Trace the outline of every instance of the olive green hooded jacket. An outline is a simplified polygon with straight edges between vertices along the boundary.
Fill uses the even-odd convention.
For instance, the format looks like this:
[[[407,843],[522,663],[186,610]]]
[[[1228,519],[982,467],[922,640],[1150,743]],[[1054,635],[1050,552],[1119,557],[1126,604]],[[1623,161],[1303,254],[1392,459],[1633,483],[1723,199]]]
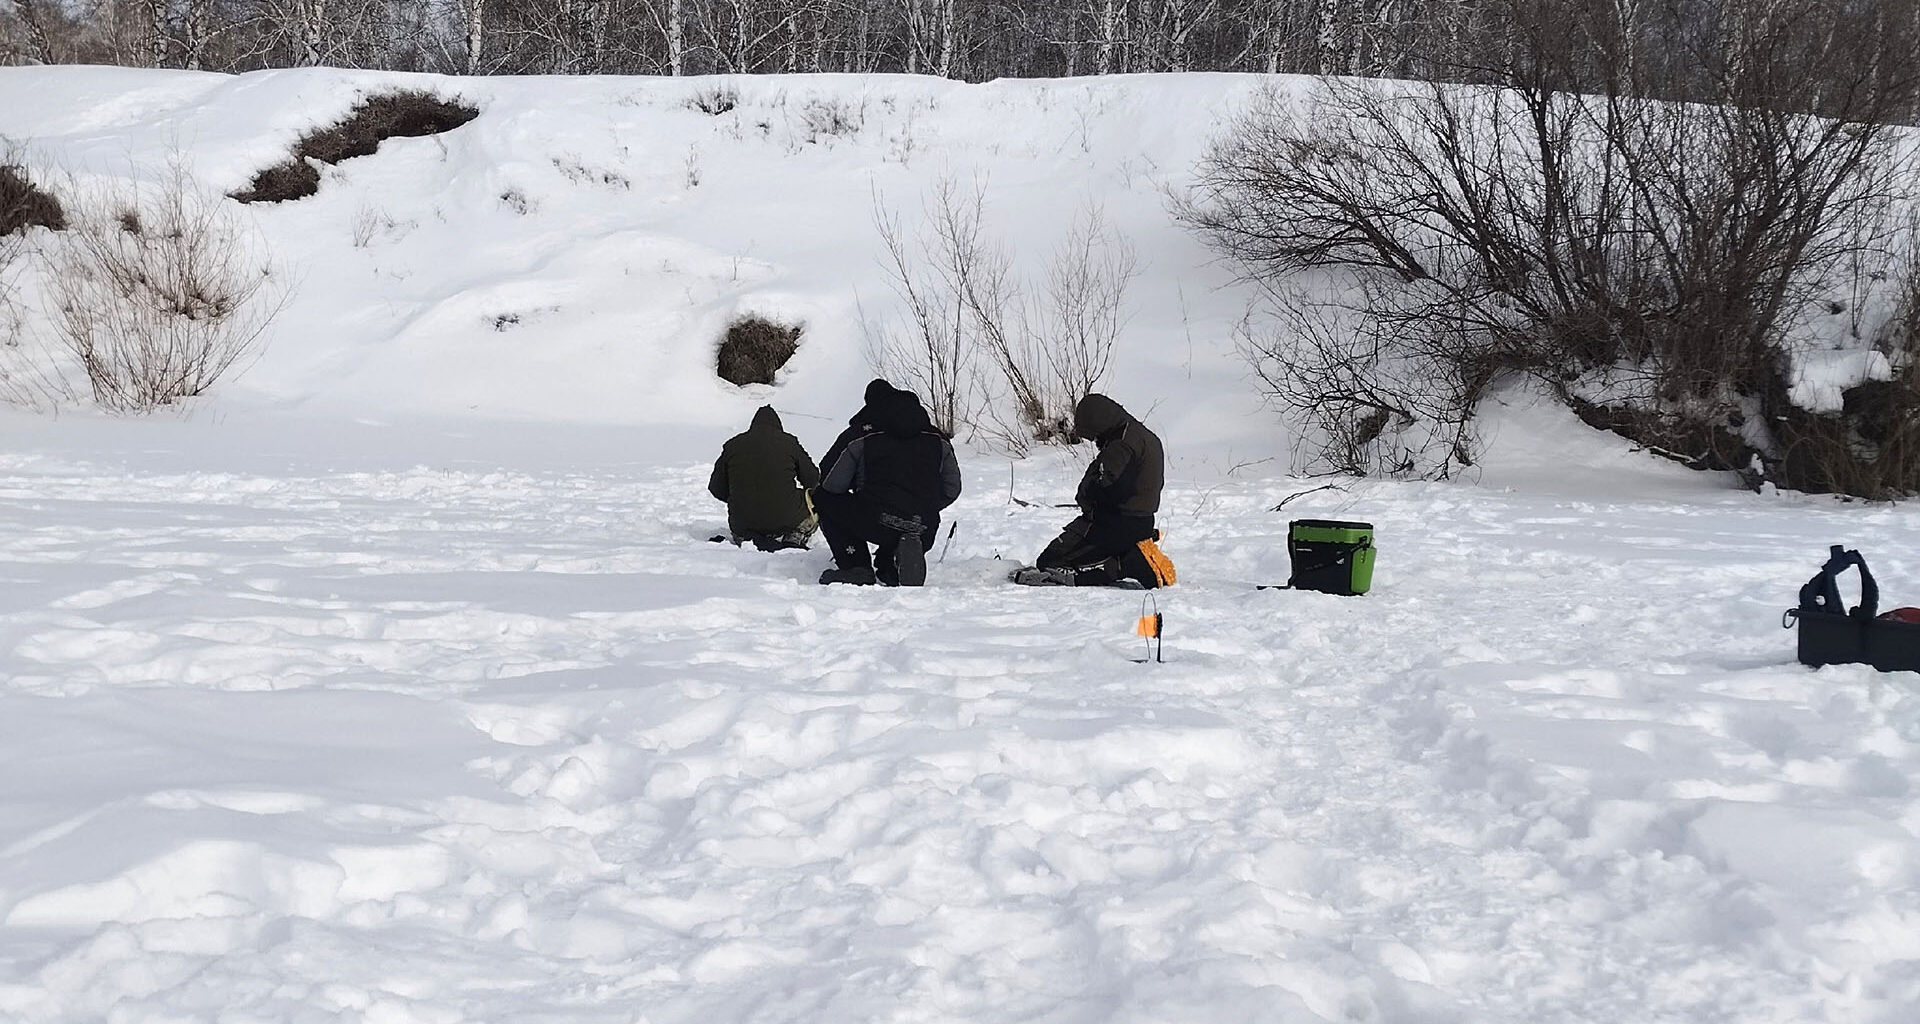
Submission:
[[[797,439],[784,431],[776,411],[765,405],[756,412],[748,430],[726,441],[709,482],[709,492],[717,499],[727,503],[729,528],[737,535],[744,532],[777,535],[793,530],[809,517],[803,489],[817,487],[821,481],[817,467]]]

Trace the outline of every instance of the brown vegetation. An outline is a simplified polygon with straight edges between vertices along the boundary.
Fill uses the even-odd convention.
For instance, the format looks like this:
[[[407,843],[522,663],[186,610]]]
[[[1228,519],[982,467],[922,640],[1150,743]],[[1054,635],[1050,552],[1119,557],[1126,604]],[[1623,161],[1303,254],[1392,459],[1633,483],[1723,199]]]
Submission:
[[[728,327],[717,350],[716,371],[721,379],[738,386],[750,384],[774,384],[778,372],[796,353],[803,330],[803,325],[784,325],[756,315],[738,317]]]
[[[349,159],[373,154],[387,138],[417,137],[447,132],[470,121],[479,114],[477,108],[415,89],[374,95],[362,100],[343,120],[301,136],[288,159],[258,172],[247,189],[233,193],[231,197],[244,203],[288,201],[316,194],[321,180],[315,163],[333,165]]]
[[[15,234],[33,227],[42,227],[57,231],[66,228],[65,211],[58,199],[35,184],[22,167],[0,164],[0,236]]]

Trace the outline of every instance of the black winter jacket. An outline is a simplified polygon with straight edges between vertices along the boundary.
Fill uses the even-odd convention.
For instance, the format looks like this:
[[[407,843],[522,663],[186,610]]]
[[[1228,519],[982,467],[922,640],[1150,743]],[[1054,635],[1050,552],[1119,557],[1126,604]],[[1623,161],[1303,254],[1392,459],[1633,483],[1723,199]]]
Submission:
[[[866,386],[863,407],[850,418],[848,426],[830,445],[821,459],[820,467],[830,467],[853,440],[872,432],[875,428],[873,423],[876,407],[898,391],[882,378],[875,378]]]
[[[778,534],[792,530],[809,517],[802,488],[818,487],[821,479],[817,468],[798,440],[784,431],[779,417],[771,407],[761,407],[755,414],[748,430],[726,441],[709,482],[709,492],[717,499],[727,503],[729,527],[735,532]]]
[[[1086,512],[1150,517],[1158,511],[1160,493],[1164,483],[1164,453],[1160,439],[1109,397],[1095,393],[1082,398],[1075,409],[1075,431],[1079,437],[1096,441],[1100,449],[1083,477],[1076,494],[1076,503]]]
[[[880,510],[903,516],[929,517],[952,504],[960,496],[962,479],[951,443],[931,425],[916,397],[907,392],[896,392],[871,405],[874,431],[853,439],[827,467],[822,488],[828,492],[854,494]]]

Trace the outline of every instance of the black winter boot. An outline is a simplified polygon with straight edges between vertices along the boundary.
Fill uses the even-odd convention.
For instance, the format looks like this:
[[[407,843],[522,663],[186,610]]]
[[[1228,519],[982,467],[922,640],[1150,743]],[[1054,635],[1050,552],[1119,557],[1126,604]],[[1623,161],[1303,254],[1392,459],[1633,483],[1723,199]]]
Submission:
[[[817,581],[822,585],[841,584],[860,585],[874,585],[876,580],[873,570],[869,568],[857,567],[855,568],[832,568],[823,572]]]
[[[902,535],[894,552],[894,567],[897,586],[917,587],[924,586],[927,572],[924,552],[921,546],[921,535],[916,531]]]

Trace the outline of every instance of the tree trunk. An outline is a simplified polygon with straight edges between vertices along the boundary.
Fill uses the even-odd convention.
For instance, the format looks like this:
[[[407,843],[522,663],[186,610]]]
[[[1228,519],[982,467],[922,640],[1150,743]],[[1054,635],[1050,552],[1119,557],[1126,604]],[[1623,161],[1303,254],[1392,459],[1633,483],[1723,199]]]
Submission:
[[[15,0],[26,27],[31,56],[37,62],[46,66],[55,63],[53,50],[44,19],[45,13],[38,5],[38,0]]]
[[[486,29],[486,0],[460,0],[462,14],[465,24],[464,73],[472,77],[481,73]]]
[[[826,71],[829,42],[827,27],[829,12],[823,4],[814,10],[811,27],[811,64],[810,69],[814,74]]]
[[[906,73],[917,75],[920,71],[920,58],[922,43],[922,18],[920,10],[921,0],[904,0],[906,7],[907,44],[906,49]]]
[[[785,51],[784,70],[790,74],[798,72],[800,67],[801,35],[800,19],[803,12],[797,0],[790,0],[783,27],[785,38]]]
[[[1263,16],[1262,27],[1265,39],[1264,71],[1270,75],[1278,74],[1281,66],[1282,39],[1279,26],[1279,14],[1270,8]]]
[[[670,0],[668,7],[667,42],[668,51],[669,73],[675,77],[685,75],[685,48],[683,0]]]
[[[1638,0],[1614,0],[1617,29],[1620,35],[1620,52],[1615,59],[1615,67],[1609,70],[1616,72],[1625,88],[1633,88],[1639,77],[1637,54],[1640,17]]]
[[[1347,69],[1341,55],[1339,24],[1342,4],[1340,0],[1320,0],[1318,7],[1319,33],[1318,39],[1317,72],[1323,75],[1339,74]]]
[[[1114,73],[1114,60],[1120,23],[1121,5],[1122,0],[1105,0],[1100,35],[1100,44],[1098,54],[1098,73],[1102,75]]]
[[[607,39],[608,21],[607,0],[586,0],[583,34],[584,61],[582,69],[585,73],[594,74],[603,73],[607,68]]]
[[[323,55],[324,23],[327,16],[329,0],[300,0],[300,43],[299,66],[316,67],[321,64]]]
[[[750,71],[748,48],[749,35],[748,14],[745,4],[740,0],[733,0],[732,5],[734,12],[734,72],[744,74]]]
[[[871,16],[869,0],[858,0],[858,9],[856,17],[853,53],[851,57],[849,71],[868,72],[874,70],[874,63],[871,56]]]
[[[203,70],[210,29],[210,0],[188,0],[184,66],[189,70],[196,71]]]
[[[1217,2],[1198,3],[1193,0],[1168,0],[1159,11],[1160,23],[1157,32],[1159,38],[1160,58],[1158,69],[1173,72],[1184,72],[1190,70],[1190,41],[1195,30],[1218,17]]]
[[[147,0],[149,41],[151,49],[149,67],[162,68],[166,66],[168,0]]]
[[[953,77],[955,55],[956,17],[956,0],[941,0],[941,18],[940,22],[941,48],[937,73],[940,77],[949,78]]]

